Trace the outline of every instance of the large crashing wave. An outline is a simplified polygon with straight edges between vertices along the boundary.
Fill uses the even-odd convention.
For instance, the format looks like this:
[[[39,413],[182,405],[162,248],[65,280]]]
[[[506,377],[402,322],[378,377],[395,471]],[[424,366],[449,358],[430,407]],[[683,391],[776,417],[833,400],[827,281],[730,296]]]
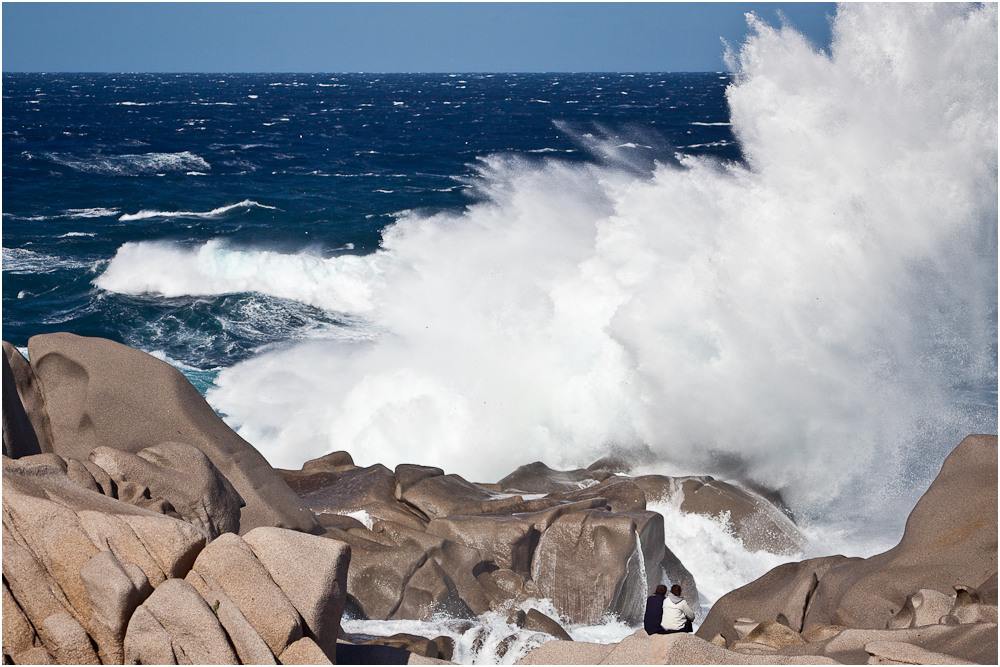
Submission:
[[[963,434],[996,428],[996,408],[976,411],[963,406],[957,388],[996,385],[997,167],[997,7],[944,4],[869,6],[849,4],[838,9],[830,54],[816,51],[791,28],[774,29],[751,17],[753,34],[731,60],[739,78],[728,92],[732,124],[746,159],[742,166],[687,156],[638,176],[634,169],[493,157],[483,160],[479,187],[484,200],[461,213],[405,214],[384,233],[383,250],[363,258],[317,259],[257,252],[247,288],[363,313],[384,333],[375,343],[353,346],[314,340],[252,359],[222,372],[209,400],[277,467],[291,467],[335,449],[348,449],[360,464],[413,462],[439,466],[481,481],[493,481],[526,461],[543,460],[553,466],[584,465],[615,449],[680,470],[749,477],[780,489],[797,509],[861,516],[887,488],[911,501]],[[177,266],[216,263],[222,248],[188,250]],[[231,276],[215,277],[208,289],[231,290]],[[272,283],[266,264],[281,265]]]

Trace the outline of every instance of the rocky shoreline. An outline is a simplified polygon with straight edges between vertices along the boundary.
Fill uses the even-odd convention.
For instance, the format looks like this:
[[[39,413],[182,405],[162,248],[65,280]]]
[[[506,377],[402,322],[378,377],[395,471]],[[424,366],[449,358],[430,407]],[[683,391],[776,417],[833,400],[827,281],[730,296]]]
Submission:
[[[50,333],[30,339],[27,359],[4,341],[3,396],[3,648],[4,664],[430,664],[454,659],[453,640],[401,634],[387,638],[361,638],[341,631],[342,617],[378,620],[428,619],[444,613],[459,623],[491,611],[538,638],[519,664],[894,664],[997,663],[997,437],[976,435],[960,443],[909,517],[903,538],[895,548],[867,559],[832,556],[783,565],[717,601],[695,635],[648,636],[641,629],[616,645],[572,642],[564,625],[594,623],[611,613],[636,626],[645,596],[662,579],[682,584],[689,600],[697,601],[697,582],[670,549],[661,515],[646,508],[651,501],[676,501],[684,511],[723,518],[750,549],[796,553],[805,540],[779,503],[751,490],[707,477],[630,476],[624,463],[609,458],[575,471],[555,471],[540,463],[523,466],[495,483],[475,483],[436,468],[412,464],[360,467],[343,451],[308,462],[299,470],[277,470],[223,422],[178,370],[148,355],[108,340]],[[544,614],[530,604],[547,599],[558,613]],[[508,649],[502,641],[493,656],[500,661]]]

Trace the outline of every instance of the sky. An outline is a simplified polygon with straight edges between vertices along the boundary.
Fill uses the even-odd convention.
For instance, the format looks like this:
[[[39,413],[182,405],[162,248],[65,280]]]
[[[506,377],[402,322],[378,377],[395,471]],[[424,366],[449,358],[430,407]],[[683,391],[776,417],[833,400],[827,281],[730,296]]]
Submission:
[[[357,2],[166,2],[55,3],[2,2],[2,71],[7,72],[445,72],[724,71],[724,41],[737,48],[746,32],[745,12],[752,11],[771,24],[780,25],[780,13],[819,48],[829,48],[833,3],[533,2]]]

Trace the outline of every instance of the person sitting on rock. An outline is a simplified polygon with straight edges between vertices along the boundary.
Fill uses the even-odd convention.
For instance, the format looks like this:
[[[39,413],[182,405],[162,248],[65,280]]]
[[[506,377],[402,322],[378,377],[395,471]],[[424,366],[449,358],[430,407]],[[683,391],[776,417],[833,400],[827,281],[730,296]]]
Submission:
[[[661,626],[665,634],[680,632],[692,632],[695,615],[681,594],[683,589],[675,583],[670,590],[670,595],[665,597],[663,601]]]
[[[661,624],[663,612],[663,605],[667,591],[666,586],[660,584],[654,590],[654,594],[647,598],[646,608],[644,618],[644,627],[647,634],[665,634],[666,632]]]

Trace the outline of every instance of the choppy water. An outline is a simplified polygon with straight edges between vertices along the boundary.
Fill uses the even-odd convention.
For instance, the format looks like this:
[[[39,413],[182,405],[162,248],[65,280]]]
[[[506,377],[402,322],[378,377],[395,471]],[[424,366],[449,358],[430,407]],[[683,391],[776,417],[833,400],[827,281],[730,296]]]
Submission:
[[[830,53],[819,53],[793,31],[761,26],[733,58],[734,74],[361,75],[3,75],[3,336],[21,347],[32,334],[64,330],[116,339],[167,359],[184,369],[217,410],[276,466],[291,467],[333,450],[348,449],[359,464],[418,462],[489,482],[534,459],[563,468],[585,465],[610,452],[627,453],[647,470],[750,479],[781,491],[814,540],[809,550],[866,555],[895,542],[910,507],[964,434],[997,430],[997,6],[841,6]],[[751,554],[711,527],[661,508],[689,539],[676,549],[711,599],[777,564],[767,555]]]

